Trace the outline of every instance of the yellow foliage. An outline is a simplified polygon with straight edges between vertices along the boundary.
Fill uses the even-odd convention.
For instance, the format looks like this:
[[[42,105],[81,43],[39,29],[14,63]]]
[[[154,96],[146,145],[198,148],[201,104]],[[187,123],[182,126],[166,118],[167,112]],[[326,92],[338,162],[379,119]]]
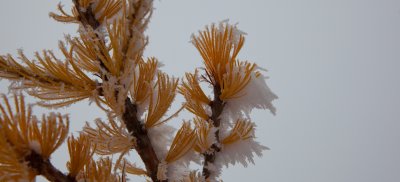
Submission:
[[[153,84],[154,79],[157,74],[156,74],[159,63],[157,59],[153,57],[151,58],[150,58],[146,61],[142,60],[137,64],[138,68],[133,76],[134,76],[131,91],[131,96],[137,104],[141,104],[146,101],[150,95],[154,82]]]
[[[14,97],[14,101],[16,113],[13,112],[10,104],[6,96],[2,95],[4,101],[5,107],[0,103],[0,108],[2,116],[0,119],[1,125],[1,130],[4,135],[9,143],[14,147],[18,155],[22,156],[29,152],[29,135],[30,129],[29,131],[30,126],[29,126],[32,122],[32,108],[30,107],[26,108],[25,101],[24,103],[24,98],[22,95],[18,98],[15,94]]]
[[[211,117],[207,114],[206,109],[207,105],[206,105],[201,102],[197,100],[191,100],[191,98],[186,98],[185,108],[192,113],[201,118],[204,120],[207,120]]]
[[[203,153],[210,149],[210,148],[214,141],[210,140],[210,136],[215,138],[215,133],[210,133],[214,130],[212,130],[212,125],[208,124],[207,121],[204,120],[200,118],[195,118],[194,120],[196,131],[196,135],[197,141],[196,139],[196,144],[194,147],[195,151],[201,153]]]
[[[235,124],[235,125],[228,136],[223,139],[221,143],[226,145],[231,144],[240,140],[246,140],[253,137],[254,129],[254,125],[251,121],[242,119],[238,119]]]
[[[108,19],[112,18],[120,11],[123,6],[124,3],[126,3],[126,0],[99,0],[97,3],[97,4],[93,11],[95,13],[97,20],[101,23]]]
[[[63,143],[68,133],[69,122],[68,117],[64,117],[58,114],[53,113],[47,116],[43,115],[41,123],[31,114],[32,110],[30,106],[26,108],[23,95],[14,95],[15,109],[17,113],[13,113],[7,98],[3,94],[3,99],[5,103],[6,107],[0,104],[0,109],[3,116],[0,123],[2,131],[10,144],[17,150],[19,155],[23,156],[25,154],[30,152],[33,143],[38,144],[40,148],[36,148],[44,159],[48,159],[53,152]],[[64,124],[64,118],[66,119],[66,124]]]
[[[141,168],[135,165],[137,164],[133,163],[130,163],[127,159],[123,159],[123,163],[119,163],[119,165],[117,167],[122,170],[125,169],[125,172],[131,174],[141,176],[147,176],[147,172],[146,170]]]
[[[90,31],[84,34],[82,33],[79,38],[77,37],[72,39],[68,38],[67,40],[68,42],[71,46],[71,52],[72,54],[72,50],[74,51],[75,55],[75,57],[67,51],[63,45],[61,50],[63,51],[64,55],[68,55],[70,59],[70,60],[74,60],[74,63],[79,67],[87,71],[94,73],[100,73],[101,66],[100,68],[99,63],[100,65],[99,59],[97,54],[99,53],[103,54],[97,47],[103,46],[103,45],[98,38],[96,38],[93,32],[94,31]]]
[[[32,180],[36,174],[25,163],[25,157],[32,152],[36,152],[38,154],[45,160],[49,159],[51,155],[64,141],[68,133],[68,128],[69,124],[68,117],[64,117],[58,114],[43,115],[42,120],[38,121],[36,117],[32,115],[32,110],[31,106],[26,106],[23,96],[14,94],[14,107],[12,107],[7,97],[3,94],[4,105],[0,103],[0,173],[3,176],[14,176],[9,180],[13,179],[22,178]]]
[[[195,100],[200,102],[204,104],[208,104],[211,102],[209,98],[205,95],[204,91],[201,89],[197,76],[198,71],[196,69],[194,74],[188,73],[185,74],[186,81],[184,80],[182,84],[179,88],[179,92],[187,98],[187,100]]]
[[[112,161],[111,159],[107,157],[108,158],[100,158],[96,163],[94,160],[90,160],[88,164],[85,167],[84,171],[81,172],[77,178],[77,180],[87,181],[106,182],[122,182],[126,181],[122,176],[126,175],[124,174],[120,174],[122,175],[120,176],[115,173],[114,174],[113,169]]]
[[[95,148],[91,143],[90,138],[83,134],[79,134],[81,135],[76,139],[72,136],[68,138],[68,148],[70,157],[70,161],[68,162],[67,163],[67,167],[69,171],[69,175],[74,177],[78,175],[83,169],[85,165],[87,165],[91,162],[93,154],[94,154]]]
[[[157,92],[156,98],[154,98],[154,94],[153,90],[150,94],[150,96],[148,112],[145,118],[145,124],[146,128],[150,128],[161,124],[167,121],[168,120],[161,121],[160,119],[163,117],[170,107],[174,99],[176,94],[176,90],[178,82],[178,79],[172,78],[170,79],[168,75],[164,73],[159,72],[156,86]],[[176,115],[177,113],[173,114]]]
[[[94,0],[78,0],[79,7],[88,10],[90,7],[90,11],[96,16],[96,19],[100,24],[108,19],[112,18],[121,10],[122,6],[122,4],[126,1],[120,0],[100,0],[94,4]],[[56,20],[57,21],[67,23],[80,23],[79,11],[77,10],[75,6],[72,9],[72,15],[70,15],[64,11],[64,10],[61,4],[58,4],[58,9],[61,14],[50,13],[50,16]]]
[[[182,85],[178,88],[179,92],[180,93],[184,96],[186,100],[185,107],[186,109],[202,119],[206,120],[210,119],[205,109],[210,102],[211,102],[209,98],[205,95],[204,91],[201,89],[197,76],[197,71],[196,69],[194,74],[188,73],[184,74],[186,79],[182,82]]]
[[[180,129],[178,131],[174,138],[167,155],[165,159],[166,162],[169,163],[173,162],[179,159],[189,152],[193,147],[196,141],[196,134],[195,130],[191,129],[190,124],[191,123],[185,122],[184,122]]]
[[[210,83],[221,88],[220,100],[226,100],[241,96],[236,95],[247,86],[251,78],[251,75],[257,65],[237,60],[237,56],[244,43],[244,37],[241,33],[237,39],[236,27],[228,24],[221,24],[219,28],[212,24],[211,28],[207,27],[205,31],[200,31],[198,36],[193,36],[193,43],[202,56],[208,78]],[[195,85],[190,88],[198,92]]]
[[[5,135],[1,131],[0,136],[0,181],[13,181],[24,180],[33,181],[35,175],[32,170],[31,172],[29,169],[26,165],[20,162],[21,158],[18,155],[14,150],[12,146],[8,143]]]
[[[64,11],[63,7],[61,3],[59,3],[57,7],[58,11],[62,14],[49,13],[50,17],[51,17],[57,21],[67,23],[78,23],[78,13],[75,7],[74,9],[73,7],[72,11],[72,15],[70,15]]]
[[[93,128],[86,124],[83,131],[87,137],[89,137],[91,142],[96,145],[95,153],[101,155],[108,155],[120,153],[125,153],[132,149],[134,149],[136,144],[135,140],[127,131],[126,127],[122,124],[118,124],[113,118],[109,118],[109,122],[107,123],[97,119],[96,124],[97,128]]]
[[[237,44],[233,44],[232,41],[235,37],[234,32],[235,27],[228,25],[225,26],[223,30],[219,31],[219,29],[213,24],[210,29],[208,26],[205,31],[200,31],[198,37],[194,36],[193,39],[193,43],[202,56],[205,66],[207,72],[210,78],[210,80],[214,85],[218,84],[221,85],[223,81],[224,75],[227,71],[227,66],[235,61],[238,54],[244,43],[244,36],[240,35],[239,39]]]
[[[51,154],[63,143],[66,138],[68,134],[69,122],[67,117],[65,125],[63,121],[63,117],[60,114],[56,115],[57,114],[52,114],[48,116],[43,115],[42,120],[39,127],[38,121],[34,120],[30,126],[29,137],[29,141],[34,141],[39,143],[41,147],[40,152],[41,156],[45,159],[49,159]]]
[[[99,71],[96,73],[101,73],[102,77],[104,73],[108,73],[111,75],[116,77],[120,76],[122,67],[121,64],[121,60],[114,60],[110,52],[110,48],[106,45],[103,39],[99,38],[95,31],[92,29],[88,29],[80,32],[80,39],[75,38],[70,41],[71,46],[76,49],[76,52],[80,59],[75,60],[78,62],[82,62],[78,65],[82,65],[88,70]],[[96,69],[91,67],[99,67]]]
[[[91,79],[79,68],[75,65],[73,61],[68,60],[63,62],[56,58],[52,51],[43,51],[43,56],[36,52],[36,61],[29,60],[22,52],[19,52],[19,57],[24,64],[25,65],[19,63],[12,57],[10,55],[6,57],[0,57],[0,77],[6,78],[10,80],[20,81],[20,86],[14,85],[14,89],[30,89],[29,94],[39,98],[45,101],[52,101],[57,100],[60,102],[51,103],[41,102],[40,104],[44,106],[61,107],[84,99],[92,96],[93,92],[96,88],[96,83]],[[66,57],[72,57],[65,51],[63,51]],[[66,49],[60,45],[60,49]]]
[[[241,91],[247,86],[251,79],[252,72],[254,71],[256,65],[251,63],[247,62],[234,61],[234,64],[230,64],[229,67],[228,73],[226,73],[224,77],[222,82],[220,99],[222,100],[226,100],[239,97],[244,95],[237,95]]]
[[[52,107],[62,107],[84,99],[90,98],[105,110],[104,104],[111,108],[115,113],[120,114],[124,111],[120,106],[126,99],[132,83],[130,78],[135,77],[135,68],[141,61],[144,48],[147,44],[147,38],[143,35],[152,11],[152,2],[148,1],[129,2],[121,0],[101,0],[97,1],[89,0],[76,0],[72,11],[73,15],[69,15],[64,11],[61,5],[57,6],[62,15],[50,14],[57,20],[65,22],[79,22],[84,24],[84,29],[79,30],[80,36],[76,38],[66,38],[71,47],[67,49],[64,43],[60,42],[60,49],[66,59],[62,61],[55,57],[52,51],[43,51],[43,55],[36,53],[38,64],[28,59],[21,51],[20,58],[23,64],[18,63],[12,56],[0,56],[0,77],[16,81],[20,81],[21,85],[13,85],[19,89],[30,89],[30,94],[42,100],[41,105]],[[96,30],[96,26],[87,24],[89,20],[84,18],[93,18],[99,23],[104,25],[106,32],[103,34]],[[149,92],[135,93],[139,101],[147,99]],[[99,83],[87,75],[87,71],[98,77],[104,81]],[[155,70],[152,65],[157,61],[149,61],[149,65],[138,66]],[[121,16],[114,17],[120,12]],[[142,73],[149,70],[142,70]],[[111,21],[105,22],[106,19]]]

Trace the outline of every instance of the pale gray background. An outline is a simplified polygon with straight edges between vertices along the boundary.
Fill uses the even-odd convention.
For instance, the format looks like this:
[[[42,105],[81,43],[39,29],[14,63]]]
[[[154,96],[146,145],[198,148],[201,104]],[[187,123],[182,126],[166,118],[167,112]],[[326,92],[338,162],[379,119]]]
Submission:
[[[272,150],[264,152],[264,157],[256,160],[256,165],[245,168],[237,166],[224,171],[223,181],[317,182],[400,182],[400,126],[399,121],[400,95],[400,0],[255,0],[244,1],[236,0],[164,0],[155,2],[156,9],[147,33],[150,37],[150,44],[146,51],[146,55],[156,56],[166,65],[163,70],[176,76],[181,76],[187,71],[191,71],[201,65],[201,58],[189,42],[191,33],[195,32],[207,24],[229,18],[233,22],[239,22],[239,28],[248,33],[246,44],[239,57],[253,61],[268,69],[268,83],[272,89],[281,98],[274,103],[278,110],[275,117],[265,111],[254,112],[254,119],[258,124],[257,132],[258,140]],[[23,48],[29,56],[33,51],[45,48],[56,49],[58,40],[63,38],[64,33],[75,33],[76,26],[57,23],[48,18],[48,11],[54,11],[58,1],[30,0],[3,1],[0,6],[0,54],[16,53],[16,49]],[[103,114],[93,105],[88,107],[86,103],[80,103],[65,109],[71,113],[73,131],[78,131],[85,121],[90,121]],[[69,159],[64,146],[53,158],[57,166],[65,171],[64,162]],[[7,82],[1,81],[1,90],[4,94],[7,89]],[[39,113],[44,109],[36,108]],[[71,1],[63,1],[68,5]]]

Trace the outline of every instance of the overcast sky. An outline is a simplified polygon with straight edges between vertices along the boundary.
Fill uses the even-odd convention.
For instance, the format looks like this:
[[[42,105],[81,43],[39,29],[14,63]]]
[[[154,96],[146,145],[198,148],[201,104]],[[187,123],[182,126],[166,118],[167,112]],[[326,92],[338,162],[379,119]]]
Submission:
[[[277,115],[273,116],[267,111],[257,111],[253,113],[253,119],[258,124],[257,133],[258,141],[269,147],[271,151],[265,151],[263,157],[256,160],[256,164],[245,168],[238,166],[224,170],[223,181],[315,182],[400,182],[400,70],[400,0],[265,0],[164,0],[155,2],[155,11],[147,33],[151,39],[145,55],[158,57],[166,65],[162,70],[179,77],[201,65],[201,58],[189,41],[192,33],[213,22],[228,19],[233,23],[239,22],[239,28],[248,33],[246,43],[238,58],[255,62],[268,70],[268,85],[280,97],[274,103],[277,108]],[[17,49],[23,48],[29,56],[36,50],[57,48],[57,41],[63,38],[64,33],[75,34],[76,26],[58,23],[48,18],[48,12],[54,11],[58,1],[30,0],[17,1],[2,1],[0,7],[0,54],[10,53],[15,55]],[[85,121],[90,121],[102,115],[100,110],[84,102],[65,109],[70,113],[73,131],[79,131]],[[53,156],[54,163],[65,172],[65,162],[68,158],[65,146]],[[7,92],[7,82],[1,81],[1,92]],[[43,109],[35,108],[39,114]],[[66,5],[71,1],[64,1]]]

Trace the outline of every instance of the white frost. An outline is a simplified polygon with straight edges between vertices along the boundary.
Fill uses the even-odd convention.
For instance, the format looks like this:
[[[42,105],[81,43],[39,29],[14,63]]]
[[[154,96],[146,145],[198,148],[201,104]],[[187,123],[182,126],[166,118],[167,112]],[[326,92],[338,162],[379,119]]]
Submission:
[[[211,182],[217,182],[222,180],[218,179],[222,172],[222,165],[216,161],[213,163],[208,163],[207,166],[205,166],[211,173],[209,179],[207,179]],[[217,158],[219,157],[218,155]]]
[[[38,154],[41,154],[41,145],[38,141],[34,140],[30,141],[29,140],[29,145],[30,149],[34,151]]]
[[[226,19],[219,22],[216,26],[214,22],[212,25],[215,26],[217,32],[219,33],[223,33],[227,27],[232,28],[232,34],[233,36],[228,41],[234,45],[237,46],[239,42],[240,38],[242,35],[246,35],[247,33],[239,29],[238,30],[237,24],[239,23],[233,24],[233,25],[229,23],[229,19]],[[189,42],[193,44],[194,44],[195,41],[194,40],[196,36],[195,34],[191,34],[191,39]]]
[[[168,150],[167,145],[169,147],[172,142],[172,136],[176,129],[174,127],[170,126],[167,124],[163,124],[161,125],[155,126],[148,129],[148,135],[153,146],[156,154],[159,159],[163,159],[166,157]]]
[[[229,164],[234,165],[237,163],[239,163],[246,167],[248,166],[248,162],[254,164],[254,156],[256,155],[259,157],[263,156],[262,155],[262,151],[264,150],[268,150],[268,148],[262,145],[258,142],[253,139],[249,139],[245,140],[241,140],[229,145],[224,145],[221,151],[222,152],[219,152],[215,162],[217,166],[218,165],[224,165],[228,168]]]
[[[157,173],[157,179],[160,180],[167,180],[167,167],[168,167],[166,162],[164,161],[163,161],[159,163]]]
[[[200,164],[201,159],[200,155],[193,150],[191,150],[178,160],[168,164],[168,180],[171,181],[181,181],[183,176],[189,176],[191,171],[190,168],[191,161],[192,162],[199,164]]]
[[[236,120],[244,115],[248,118],[250,118],[250,113],[253,108],[270,110],[271,113],[275,115],[277,109],[273,106],[272,101],[278,98],[271,90],[268,86],[266,82],[265,77],[261,74],[257,77],[255,71],[261,70],[261,68],[257,68],[251,74],[251,79],[247,86],[240,92],[238,94],[240,97],[227,100],[226,105],[224,109],[223,118],[229,118],[233,120]]]
[[[237,23],[233,25],[232,26],[229,22],[229,19],[225,19],[227,20],[224,20],[219,23],[218,32],[222,32],[226,30],[224,29],[227,27],[232,27],[232,30],[233,38],[229,40],[233,44],[236,46],[238,45],[240,38],[242,35],[246,35],[247,33],[237,28]]]

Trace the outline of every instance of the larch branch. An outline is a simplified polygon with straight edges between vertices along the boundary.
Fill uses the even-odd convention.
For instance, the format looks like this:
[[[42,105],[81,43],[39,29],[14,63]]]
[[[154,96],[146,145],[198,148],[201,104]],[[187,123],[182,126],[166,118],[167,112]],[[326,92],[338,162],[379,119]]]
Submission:
[[[125,101],[125,111],[123,115],[123,120],[128,130],[136,139],[137,144],[136,149],[139,155],[145,164],[148,175],[154,182],[162,182],[157,177],[158,167],[159,161],[150,140],[146,127],[140,121],[137,117],[137,107],[128,97]],[[162,181],[167,182],[167,180]]]
[[[224,102],[220,99],[221,91],[221,87],[217,84],[213,86],[214,94],[214,98],[209,105],[211,108],[212,112],[212,116],[210,117],[211,123],[217,130],[215,132],[216,143],[212,144],[210,148],[210,152],[207,152],[203,153],[204,159],[204,164],[202,174],[207,180],[210,176],[212,172],[208,169],[208,165],[214,163],[216,158],[217,153],[221,150],[220,145],[219,128],[221,123],[220,116],[223,110],[224,106]]]
[[[54,182],[76,182],[76,179],[70,176],[63,173],[54,167],[51,163],[49,159],[43,159],[43,157],[39,154],[34,151],[31,151],[31,153],[25,157],[25,161],[29,162],[28,163],[28,166],[34,170],[37,174],[42,175],[48,180]]]
[[[148,136],[147,130],[137,117],[137,108],[135,104],[131,102],[130,98],[126,98],[125,103],[125,111],[122,117],[125,124],[128,130],[131,134],[136,140],[137,145],[136,149],[139,155],[145,164],[148,175],[153,181],[158,182],[157,175],[159,161],[157,157],[153,147]],[[84,12],[80,10],[80,5],[78,0],[73,0],[74,3],[79,13],[79,21],[81,21],[83,25],[90,26],[93,30],[97,29],[100,25],[99,21],[95,17],[94,13],[90,7]],[[131,41],[134,30],[130,28],[129,42]],[[123,50],[124,55],[126,55],[128,47],[124,47]],[[131,23],[135,20],[135,14],[133,14],[131,18],[133,19]],[[105,68],[105,67],[100,60],[101,67]],[[99,93],[102,94],[102,90],[99,90]]]

